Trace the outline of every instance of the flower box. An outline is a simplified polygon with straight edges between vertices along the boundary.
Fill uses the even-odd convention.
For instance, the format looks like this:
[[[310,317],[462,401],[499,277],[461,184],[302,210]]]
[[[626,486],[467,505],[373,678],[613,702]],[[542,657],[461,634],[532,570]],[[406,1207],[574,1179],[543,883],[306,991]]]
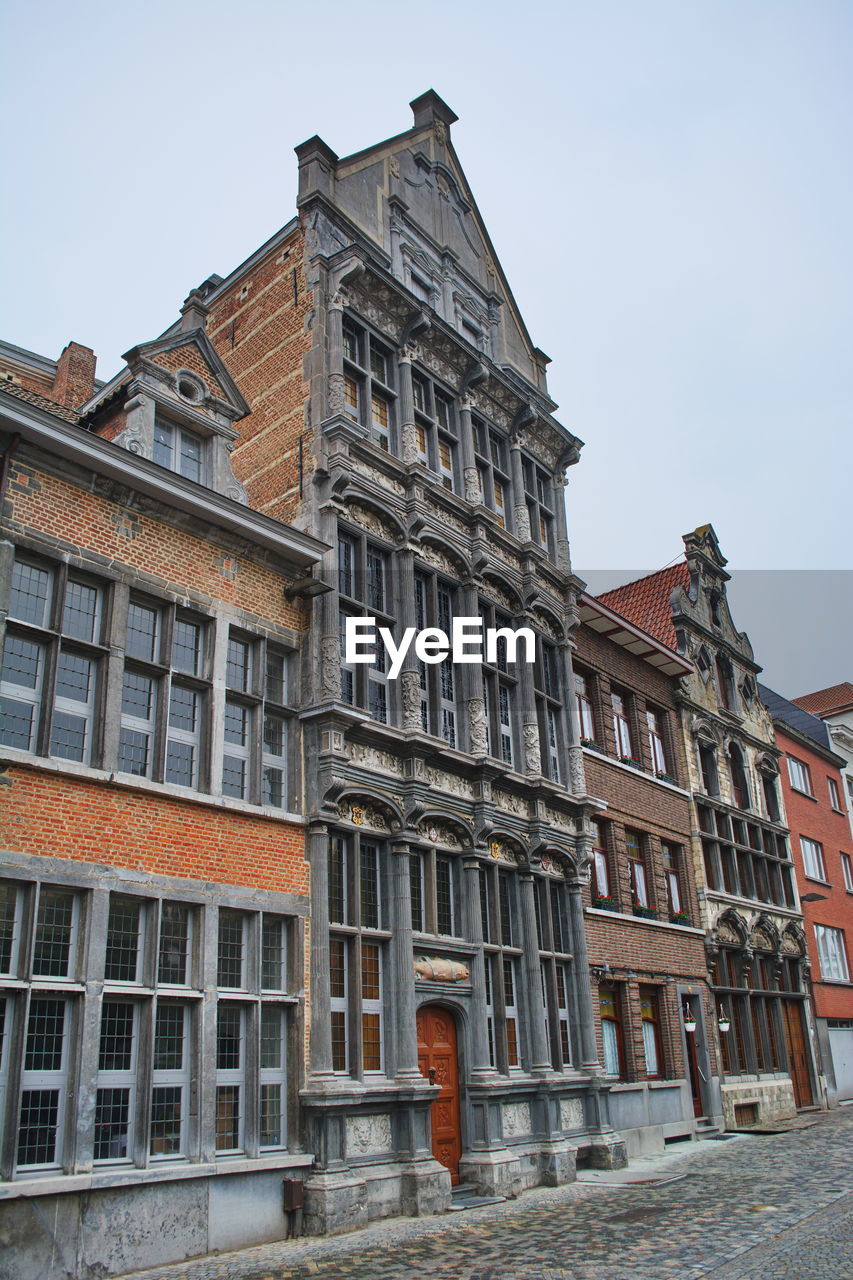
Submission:
[[[620,762],[639,771],[645,772],[642,762],[631,756],[619,756]]]
[[[617,911],[618,907],[614,899],[608,896],[601,896],[593,893],[592,898],[592,906],[597,909],[611,911]]]
[[[678,785],[676,778],[664,771],[657,771],[655,775],[657,779],[673,785]]]
[[[677,925],[690,926],[691,922],[689,915],[686,912],[680,911],[673,914],[670,919],[670,922]]]
[[[657,914],[656,909],[652,907],[635,904],[633,907],[633,913],[637,918],[652,919],[657,919]]]
[[[597,752],[601,754],[606,754],[605,749],[594,740],[586,738],[581,738],[581,746]]]

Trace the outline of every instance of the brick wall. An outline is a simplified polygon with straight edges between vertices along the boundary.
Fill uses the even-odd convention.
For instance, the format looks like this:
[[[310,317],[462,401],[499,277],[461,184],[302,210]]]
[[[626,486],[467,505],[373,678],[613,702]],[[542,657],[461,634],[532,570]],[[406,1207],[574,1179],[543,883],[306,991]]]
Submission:
[[[809,955],[811,961],[815,1013],[820,1018],[853,1018],[853,987],[823,981],[813,925],[820,924],[843,930],[846,939],[848,968],[853,978],[853,894],[846,889],[841,866],[842,851],[853,861],[853,840],[845,807],[844,782],[839,770],[800,739],[787,736],[777,721],[776,726],[777,745],[785,752],[808,766],[814,796],[808,796],[791,787],[786,760],[779,761],[785,808],[791,833],[790,841],[800,895],[819,892],[824,900],[802,904]],[[826,880],[813,879],[806,876],[800,841],[802,835],[822,845]],[[835,811],[830,804],[828,778],[834,778],[842,811]]]
[[[160,875],[206,880],[270,890],[308,893],[308,879],[302,827],[276,819],[230,812],[212,803],[194,802],[96,779],[86,779],[17,764],[9,767],[0,793],[5,848],[11,851],[98,863]]]
[[[310,319],[314,297],[307,291],[303,267],[304,236],[298,228],[284,245],[278,246],[211,304],[206,330],[253,411],[237,425],[240,435],[232,456],[235,475],[246,487],[251,506],[286,522],[294,518],[299,502],[299,445],[301,436],[304,473],[313,466],[311,424],[305,421],[308,389],[302,364],[311,344]]]

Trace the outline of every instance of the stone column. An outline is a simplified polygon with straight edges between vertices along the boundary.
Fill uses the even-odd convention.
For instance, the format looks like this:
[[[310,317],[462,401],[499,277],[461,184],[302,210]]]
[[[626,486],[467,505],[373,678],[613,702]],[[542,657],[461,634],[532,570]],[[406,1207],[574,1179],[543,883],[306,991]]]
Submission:
[[[595,1038],[594,1019],[582,895],[581,881],[568,882],[568,890],[572,936],[573,972],[575,991],[575,1002],[582,1061],[584,1067],[599,1066]]]
[[[400,456],[405,465],[419,462],[414,409],[414,397],[412,379],[412,362],[419,358],[420,350],[416,342],[408,341],[400,350],[398,359],[399,385],[398,405],[400,438]]]
[[[420,732],[423,728],[421,717],[421,695],[420,672],[413,644],[406,653],[398,680],[400,703],[399,722],[404,730],[411,732]],[[417,627],[417,615],[415,599],[415,552],[409,549],[398,551],[394,558],[394,571],[397,577],[395,585],[398,628],[400,636],[406,627]]]
[[[310,1051],[309,1074],[313,1079],[333,1075],[331,1028],[329,935],[328,926],[328,857],[329,831],[325,822],[310,822],[307,838],[312,910],[310,930],[311,941],[310,958]]]
[[[343,311],[347,298],[346,291],[339,286],[329,298],[326,317],[328,376],[326,410],[323,417],[328,417],[338,413],[343,413],[345,404],[343,362]]]
[[[565,498],[568,481],[565,472],[554,478],[556,539],[556,560],[557,566],[562,572],[571,573],[570,550],[567,528],[567,519]]]
[[[531,541],[531,531],[529,514],[525,497],[524,479],[520,443],[512,442],[510,448],[510,463],[513,492],[514,517],[515,521],[515,534],[522,543]]]
[[[566,643],[560,645],[561,673],[565,691],[565,699],[566,719],[570,729],[570,741],[567,747],[568,768],[565,787],[574,795],[585,795],[587,791],[583,754],[581,743],[581,731],[580,718],[576,695],[570,645]]]
[[[475,398],[467,392],[461,398],[459,404],[459,439],[463,478],[463,491],[466,502],[478,505],[484,502],[480,478],[475,459],[474,433],[472,419],[472,410]]]
[[[522,758],[520,771],[529,776],[539,776],[542,772],[540,737],[532,665],[524,661],[520,661],[515,665],[518,672],[518,696],[520,700],[520,708],[522,728]]]
[[[467,939],[478,948],[471,959],[471,1075],[472,1081],[493,1071],[489,1058],[486,1013],[486,996],[485,969],[480,902],[479,861],[471,852],[463,856],[464,881],[463,886],[465,930]]]
[[[392,889],[391,912],[392,937],[389,945],[392,1001],[394,1013],[396,1056],[396,1080],[420,1079],[417,1055],[417,1045],[409,866],[410,846],[407,841],[394,841],[391,851],[392,871],[391,879]]]
[[[534,897],[535,887],[533,874],[526,872],[519,876],[524,942],[523,968],[525,973],[528,1009],[528,1023],[530,1035],[531,1070],[540,1072],[550,1070],[552,1066],[546,1026]]]

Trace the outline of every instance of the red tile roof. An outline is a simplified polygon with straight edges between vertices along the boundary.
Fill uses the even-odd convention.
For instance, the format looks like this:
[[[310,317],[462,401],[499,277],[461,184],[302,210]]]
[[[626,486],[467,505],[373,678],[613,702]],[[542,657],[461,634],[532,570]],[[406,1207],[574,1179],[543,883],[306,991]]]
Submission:
[[[689,571],[685,560],[674,565],[605,593],[597,597],[605,605],[645,630],[669,648],[676,649],[677,645],[670,604],[671,593],[678,587],[686,587],[689,582]]]
[[[809,713],[820,717],[853,707],[853,683],[847,681],[791,700],[798,706]]]
[[[11,381],[0,379],[0,391],[10,394],[16,398],[48,411],[58,417],[70,423],[78,424],[81,416],[74,410],[62,405],[46,396],[31,390]]]

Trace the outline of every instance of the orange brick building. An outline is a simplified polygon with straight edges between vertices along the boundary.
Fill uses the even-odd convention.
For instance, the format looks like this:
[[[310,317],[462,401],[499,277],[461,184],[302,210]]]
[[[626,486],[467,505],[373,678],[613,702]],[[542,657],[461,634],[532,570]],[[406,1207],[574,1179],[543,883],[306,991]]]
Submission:
[[[783,753],[780,772],[811,968],[811,992],[827,1098],[831,1104],[853,1097],[853,952],[853,839],[845,805],[844,758],[832,750],[832,741],[823,720],[761,685],[760,693],[773,718],[777,745]]]
[[[5,344],[0,349],[3,473],[0,587],[5,628],[2,679],[0,950],[0,1113],[3,1213],[24,1275],[48,1265],[115,1272],[281,1234],[281,1172],[305,1172],[298,1113],[306,1017],[305,938],[308,904],[298,731],[293,701],[304,606],[287,594],[322,554],[322,544],[248,507],[227,452],[248,409],[204,333],[198,308],[188,304],[176,337],[134,348],[114,386],[96,387],[92,352],[70,343],[56,364]],[[117,1200],[143,1225],[135,1233],[108,1229]],[[62,1222],[58,1237],[40,1224]],[[94,396],[96,412],[79,412]]]

